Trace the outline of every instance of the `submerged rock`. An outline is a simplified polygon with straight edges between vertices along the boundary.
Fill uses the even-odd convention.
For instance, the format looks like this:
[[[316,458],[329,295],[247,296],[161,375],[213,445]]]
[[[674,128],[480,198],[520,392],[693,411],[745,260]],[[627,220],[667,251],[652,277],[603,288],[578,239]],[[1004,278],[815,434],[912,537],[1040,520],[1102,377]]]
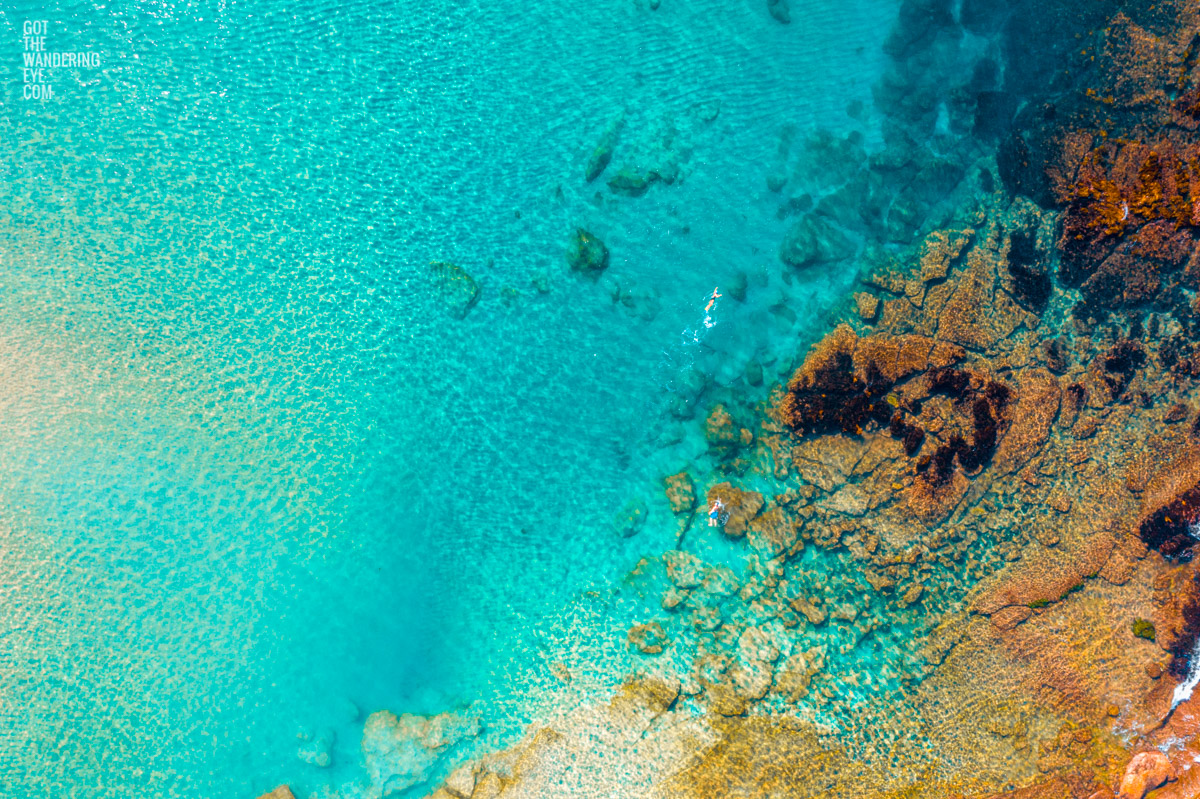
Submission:
[[[696,497],[694,484],[688,472],[685,470],[665,478],[666,495],[672,511],[677,514],[687,513],[694,509]]]
[[[606,269],[609,263],[609,250],[601,240],[583,228],[577,228],[572,236],[567,248],[567,258],[570,268],[575,271],[590,276],[597,276]]]
[[[712,446],[727,447],[741,447],[748,446],[753,440],[753,434],[749,429],[739,427],[723,405],[717,404],[711,411],[706,421],[705,432],[706,439]]]
[[[657,621],[644,624],[637,624],[630,628],[627,636],[629,644],[644,654],[660,654],[669,643],[669,639],[662,625]]]
[[[590,183],[602,174],[610,162],[622,128],[624,123],[624,114],[621,114],[608,125],[602,134],[600,139],[589,157],[586,173],[586,180]]]
[[[748,384],[755,387],[762,386],[764,377],[762,365],[756,360],[752,360],[747,363],[744,375]]]
[[[284,785],[280,785],[273,790],[258,797],[258,799],[295,799],[294,795],[288,786]]]
[[[757,515],[765,503],[761,494],[757,492],[740,490],[727,481],[714,486],[709,490],[707,498],[709,505],[718,500],[723,503],[724,522],[723,531],[726,535],[737,538],[745,535],[751,520]]]
[[[398,716],[388,711],[377,711],[368,717],[365,724],[361,746],[368,774],[374,786],[385,796],[390,793],[399,792],[425,781],[442,754],[461,741],[478,735],[480,728],[478,719],[447,713],[429,717],[406,714]]]
[[[335,737],[333,731],[322,731],[312,736],[306,732],[299,736],[302,743],[297,752],[299,759],[309,765],[320,768],[329,768],[332,764],[332,747]]]
[[[704,578],[704,566],[702,561],[693,554],[679,550],[671,550],[664,553],[663,558],[670,581],[679,588],[684,589],[700,586]]]
[[[817,216],[810,214],[797,221],[788,232],[780,248],[780,257],[783,262],[795,268],[803,268],[843,260],[852,256],[856,249],[854,243],[841,231],[828,222]]]
[[[640,500],[630,500],[617,514],[614,520],[614,527],[621,537],[627,538],[637,534],[641,530],[645,523],[647,515],[647,509],[645,503]]]
[[[467,272],[455,264],[449,262],[433,261],[431,267],[434,279],[448,310],[455,318],[462,319],[478,301],[480,293],[477,283]]]
[[[608,180],[607,185],[615,193],[631,197],[640,197],[648,191],[653,182],[659,179],[659,174],[653,171],[645,172],[631,166],[625,166],[617,174]]]

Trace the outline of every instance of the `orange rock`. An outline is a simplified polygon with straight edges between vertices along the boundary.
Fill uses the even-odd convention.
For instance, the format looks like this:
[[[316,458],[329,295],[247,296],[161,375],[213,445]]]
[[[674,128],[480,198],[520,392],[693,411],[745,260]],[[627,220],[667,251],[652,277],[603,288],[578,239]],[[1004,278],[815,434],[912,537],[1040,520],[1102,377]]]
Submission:
[[[882,377],[891,382],[896,382],[928,368],[947,366],[961,359],[965,354],[961,347],[924,336],[877,334],[861,338],[846,324],[839,326],[812,348],[802,364],[789,381],[789,389],[797,387],[811,388],[819,384],[821,373],[837,368],[839,356],[850,356],[854,376],[865,382],[870,369],[877,369]]]
[[[781,435],[769,435],[762,438],[762,443],[771,451],[773,466],[773,473],[776,479],[783,480],[788,477],[792,460],[791,444],[790,440]]]
[[[1158,577],[1155,583],[1155,598],[1157,606],[1154,615],[1155,642],[1165,651],[1181,654],[1186,654],[1194,644],[1197,632],[1197,616],[1200,612],[1200,566],[1193,561],[1175,567]]]
[[[294,795],[288,786],[282,785],[277,787],[273,790],[260,796],[259,799],[295,799]]]
[[[727,683],[707,685],[706,694],[708,705],[713,712],[723,716],[742,716],[748,708],[748,702],[746,698],[738,694],[734,687]]]
[[[1165,140],[1147,142],[1108,140],[1084,156],[1070,190],[1059,243],[1063,279],[1070,285],[1079,285],[1086,300],[1108,308],[1152,302],[1174,284],[1169,275],[1185,266],[1197,239],[1194,229],[1200,222],[1200,168],[1195,145],[1189,142],[1180,146]]]
[[[992,623],[1000,630],[1008,630],[1012,629],[1029,618],[1033,612],[1029,607],[1022,605],[1006,606],[998,610],[992,614],[991,619]]]
[[[1195,542],[1188,531],[1189,523],[1200,516],[1200,450],[1191,446],[1151,480],[1145,491],[1137,529],[1142,539],[1149,547],[1157,549],[1168,557],[1188,551]]]
[[[950,265],[961,253],[963,249],[969,242],[974,233],[971,229],[958,231],[954,230],[936,231],[928,235],[922,245],[920,260],[922,281],[928,282],[946,277]]]
[[[939,340],[961,344],[973,349],[986,350],[1011,333],[1022,321],[1024,313],[1004,291],[996,291],[997,275],[997,256],[978,247],[971,250],[967,257],[967,270],[958,281],[953,293],[942,309],[938,321],[937,336]]]
[[[718,500],[722,501],[724,511],[728,516],[723,528],[724,533],[732,537],[744,536],[750,521],[757,515],[764,505],[764,499],[760,493],[743,491],[735,487],[731,483],[725,482],[712,486],[707,495],[708,507]]]
[[[797,519],[780,506],[774,506],[753,518],[749,523],[748,541],[752,547],[769,557],[774,557],[789,550],[798,540],[798,526]]]
[[[1061,393],[1057,379],[1045,369],[1033,369],[1020,374],[1017,379],[1018,387],[1016,403],[1010,413],[1012,422],[997,447],[993,460],[993,467],[997,475],[1008,474],[1021,468],[1042,446],[1048,438],[1051,426],[1059,411]]]
[[[668,643],[669,639],[662,625],[657,621],[644,624],[636,624],[631,627],[627,635],[628,643],[644,654],[660,654]]]
[[[901,491],[907,507],[914,517],[926,525],[931,526],[945,519],[958,504],[969,488],[970,482],[960,471],[955,470],[944,485],[936,486],[924,477],[919,477]]]
[[[746,446],[753,442],[753,435],[750,430],[738,427],[731,416],[722,404],[715,405],[706,420],[705,435],[708,442],[715,446]]]
[[[803,439],[791,447],[793,469],[808,483],[830,492],[845,482],[869,449],[870,443],[864,439],[840,435],[829,435]]]
[[[1139,752],[1129,762],[1121,781],[1117,799],[1142,799],[1148,791],[1158,787],[1174,777],[1174,770],[1166,755],[1156,750]]]
[[[864,292],[859,292],[854,295],[857,310],[861,319],[865,321],[872,321],[877,317],[880,303],[878,298],[875,295]]]
[[[666,495],[673,512],[680,514],[686,513],[692,510],[695,504],[695,487],[689,473],[685,470],[665,478]]]

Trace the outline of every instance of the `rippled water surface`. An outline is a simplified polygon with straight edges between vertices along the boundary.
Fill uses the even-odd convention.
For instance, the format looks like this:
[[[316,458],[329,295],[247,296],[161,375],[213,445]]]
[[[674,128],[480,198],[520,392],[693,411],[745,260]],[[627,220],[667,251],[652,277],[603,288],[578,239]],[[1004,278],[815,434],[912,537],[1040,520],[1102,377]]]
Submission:
[[[783,285],[775,253],[786,226],[765,183],[785,128],[877,131],[845,113],[855,100],[868,106],[894,4],[887,0],[792,2],[793,25],[776,24],[762,2],[582,0],[535,4],[433,3],[133,2],[10,5],[1,17],[5,146],[0,194],[0,790],[4,797],[82,796],[251,797],[285,780],[303,792],[357,781],[361,716],[376,709],[432,713],[475,703],[489,747],[507,741],[545,707],[546,658],[563,656],[596,691],[622,673],[622,607],[581,603],[585,590],[609,587],[644,554],[671,547],[675,530],[656,495],[645,530],[628,540],[615,533],[612,518],[631,497],[649,497],[672,464],[655,453],[680,427],[667,410],[692,369],[727,384],[752,355],[789,357],[852,278],[834,272]],[[613,166],[669,155],[683,179],[631,199],[584,180],[587,156],[616,118],[625,119]],[[100,69],[54,69],[52,101],[22,99],[21,28],[26,19],[48,20],[48,49],[99,52]],[[585,226],[607,242],[613,262],[599,283],[570,274],[562,253],[575,226]],[[453,318],[430,276],[430,261],[455,262],[478,280],[482,298],[464,319]],[[320,770],[296,758],[298,731],[335,730],[334,768]],[[747,302],[721,300],[713,329],[699,327],[706,294],[743,272],[751,278]],[[768,313],[787,301],[795,316]]]

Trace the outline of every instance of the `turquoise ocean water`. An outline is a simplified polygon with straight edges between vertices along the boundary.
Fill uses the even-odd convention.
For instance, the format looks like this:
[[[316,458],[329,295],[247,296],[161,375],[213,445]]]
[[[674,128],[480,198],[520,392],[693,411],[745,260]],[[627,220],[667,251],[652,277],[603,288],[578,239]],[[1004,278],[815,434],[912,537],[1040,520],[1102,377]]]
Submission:
[[[286,781],[302,796],[329,790],[356,796],[362,717],[377,709],[428,714],[458,709],[481,717],[480,751],[507,743],[555,704],[605,692],[628,667],[622,637],[637,609],[612,592],[639,557],[673,547],[674,529],[657,482],[703,450],[696,423],[676,418],[721,387],[739,388],[751,357],[778,375],[825,321],[855,276],[830,269],[783,281],[777,246],[789,224],[766,182],[817,128],[878,138],[869,91],[885,65],[880,45],[897,13],[893,0],[792,1],[792,25],[771,20],[764,2],[581,0],[518,6],[476,3],[114,2],[9,3],[1,16],[4,154],[0,186],[0,796],[250,797]],[[51,101],[22,99],[22,22],[47,19],[49,50],[99,52],[99,69],[55,69]],[[479,281],[481,299],[463,320],[449,314],[430,276],[430,261],[453,261]],[[613,262],[599,282],[570,274],[563,256],[569,233],[582,225],[607,242]],[[635,198],[611,193],[603,182],[625,164],[676,163],[682,178]],[[589,153],[615,119],[624,119],[610,171],[589,186],[584,178]],[[331,769],[307,765],[297,756],[299,732],[334,738]],[[637,497],[650,509],[647,525],[630,539],[616,534],[613,516]],[[700,325],[707,293],[745,275],[746,300],[721,299],[710,330]],[[546,664],[562,660],[577,677],[564,697]]]

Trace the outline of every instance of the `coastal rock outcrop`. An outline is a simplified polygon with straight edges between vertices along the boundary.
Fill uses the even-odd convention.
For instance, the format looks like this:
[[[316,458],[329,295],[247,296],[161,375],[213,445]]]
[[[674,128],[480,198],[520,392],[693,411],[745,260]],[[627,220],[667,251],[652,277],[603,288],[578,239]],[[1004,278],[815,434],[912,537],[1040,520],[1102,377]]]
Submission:
[[[567,261],[571,269],[582,274],[593,277],[597,276],[609,266],[609,251],[606,245],[597,236],[582,228],[576,228],[570,239],[567,250]]]
[[[462,740],[478,736],[480,728],[478,719],[447,713],[427,717],[409,714],[396,715],[388,711],[377,711],[366,718],[361,746],[371,784],[385,795],[402,791],[426,780],[441,756]]]
[[[456,318],[463,319],[478,301],[480,294],[478,283],[464,270],[455,264],[449,262],[435,261],[431,263],[431,270],[435,283],[450,314]]]

